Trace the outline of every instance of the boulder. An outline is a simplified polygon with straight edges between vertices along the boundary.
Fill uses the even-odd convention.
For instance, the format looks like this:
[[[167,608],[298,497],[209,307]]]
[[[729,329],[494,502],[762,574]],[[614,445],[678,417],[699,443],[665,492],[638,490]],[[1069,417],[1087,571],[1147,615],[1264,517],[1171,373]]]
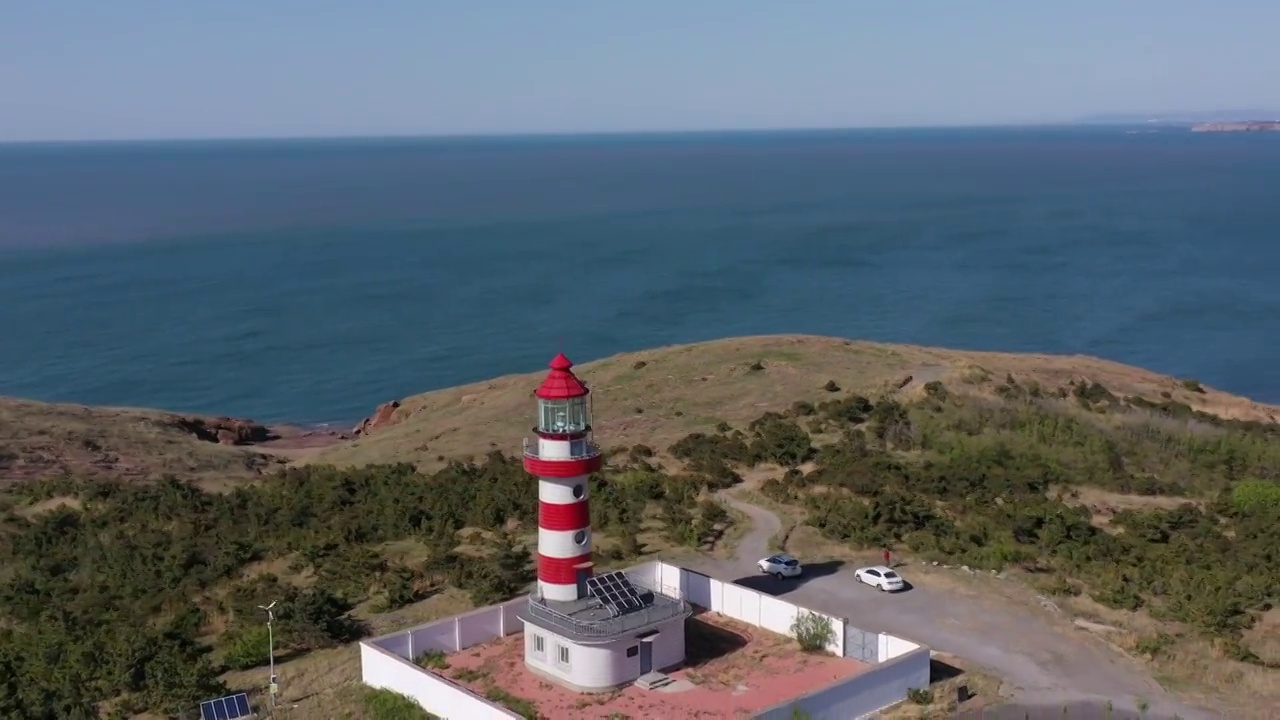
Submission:
[[[351,430],[352,437],[361,437],[367,435],[379,427],[385,426],[393,423],[395,412],[400,406],[399,401],[391,401],[378,406],[373,415],[367,417]]]
[[[174,420],[176,425],[201,440],[227,445],[245,445],[263,442],[276,438],[275,434],[267,427],[250,420],[225,417],[212,418],[176,416]]]

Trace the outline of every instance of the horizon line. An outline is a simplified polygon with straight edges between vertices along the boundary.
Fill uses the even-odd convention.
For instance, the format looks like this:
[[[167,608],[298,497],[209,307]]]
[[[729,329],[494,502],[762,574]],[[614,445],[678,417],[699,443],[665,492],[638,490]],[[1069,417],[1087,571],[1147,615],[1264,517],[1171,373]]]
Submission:
[[[67,145],[122,145],[200,143],[362,141],[415,140],[493,140],[595,138],[651,136],[742,135],[861,132],[872,131],[980,130],[985,129],[1039,129],[1077,127],[1099,127],[1108,124],[1074,120],[1058,121],[999,123],[844,126],[805,126],[737,128],[529,131],[522,132],[464,133],[306,134],[203,136],[172,136],[125,138],[0,140],[0,147]],[[1116,127],[1147,123],[1115,123]]]

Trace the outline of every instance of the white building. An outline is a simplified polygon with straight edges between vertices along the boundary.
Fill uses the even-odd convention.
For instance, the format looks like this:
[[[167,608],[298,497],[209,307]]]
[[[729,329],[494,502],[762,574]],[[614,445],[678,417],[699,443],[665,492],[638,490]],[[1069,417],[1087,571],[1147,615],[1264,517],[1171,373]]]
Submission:
[[[591,438],[589,390],[572,372],[572,363],[561,353],[551,361],[549,374],[536,391],[538,415],[536,444],[525,441],[524,467],[539,480],[539,535],[537,565],[538,584],[519,616],[525,625],[525,664],[533,672],[575,690],[589,692],[609,690],[683,663],[685,656],[684,622],[693,610],[686,601],[658,592],[646,583],[621,572],[593,574],[587,476],[601,468],[601,453]]]

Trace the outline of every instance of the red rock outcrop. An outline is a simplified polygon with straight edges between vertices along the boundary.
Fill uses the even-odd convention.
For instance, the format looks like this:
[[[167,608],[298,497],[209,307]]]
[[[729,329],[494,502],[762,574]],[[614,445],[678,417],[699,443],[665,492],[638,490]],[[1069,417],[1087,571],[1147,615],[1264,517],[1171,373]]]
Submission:
[[[175,424],[201,440],[227,445],[247,445],[269,441],[278,437],[269,428],[250,420],[226,417],[210,418],[174,416]]]
[[[395,412],[400,406],[399,401],[391,401],[378,406],[373,415],[366,418],[351,430],[352,437],[361,437],[367,435],[379,427],[393,424]]]

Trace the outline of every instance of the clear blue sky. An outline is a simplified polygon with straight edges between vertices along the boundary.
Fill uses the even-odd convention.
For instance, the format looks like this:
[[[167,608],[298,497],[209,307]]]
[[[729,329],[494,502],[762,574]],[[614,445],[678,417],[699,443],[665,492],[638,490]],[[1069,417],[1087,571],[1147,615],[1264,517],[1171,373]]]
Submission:
[[[1280,107],[1280,0],[811,0],[789,3],[742,0],[520,1],[334,0],[0,0],[0,140],[489,133],[985,124],[1061,121],[1092,113]]]

